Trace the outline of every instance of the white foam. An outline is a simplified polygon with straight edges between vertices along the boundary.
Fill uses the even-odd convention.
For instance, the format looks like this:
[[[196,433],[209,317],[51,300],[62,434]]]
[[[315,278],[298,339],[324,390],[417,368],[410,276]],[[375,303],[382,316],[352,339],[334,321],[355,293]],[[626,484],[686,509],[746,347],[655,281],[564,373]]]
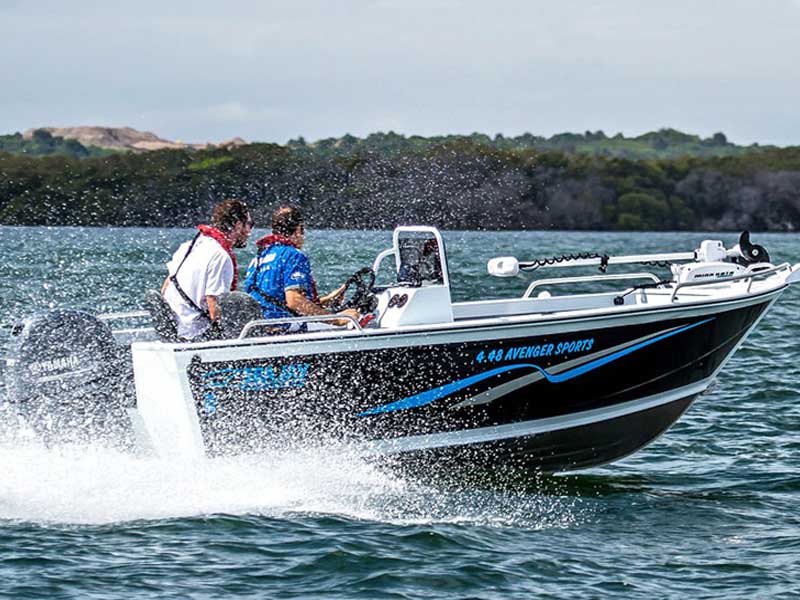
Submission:
[[[216,458],[180,463],[133,455],[102,447],[73,445],[50,448],[17,440],[13,446],[0,443],[0,520],[68,524],[101,524],[200,516],[216,514],[261,515],[279,518],[308,514],[323,514],[403,525],[434,523],[470,524],[535,529],[572,527],[588,515],[579,498],[503,490],[441,489],[404,480],[361,460],[346,449],[303,449],[230,458]]]
[[[288,454],[262,455],[209,459],[182,463],[137,456],[98,446],[63,446],[51,449],[29,443],[24,445],[0,446],[0,518],[29,521],[90,524],[216,514],[261,514],[276,515],[290,511],[327,512],[357,514],[360,506],[376,495],[402,493],[403,482],[343,453],[294,451]]]
[[[323,514],[403,525],[434,523],[471,523],[492,526],[539,529],[570,527],[587,515],[578,498],[499,489],[476,490],[468,485],[460,489],[421,484],[380,468],[380,462],[369,462],[347,447],[292,434],[281,446],[245,455],[188,461],[166,460],[150,455],[131,453],[95,444],[65,444],[47,447],[36,442],[12,415],[0,410],[0,520],[66,524],[101,524],[189,517],[218,514],[292,517],[301,514]]]

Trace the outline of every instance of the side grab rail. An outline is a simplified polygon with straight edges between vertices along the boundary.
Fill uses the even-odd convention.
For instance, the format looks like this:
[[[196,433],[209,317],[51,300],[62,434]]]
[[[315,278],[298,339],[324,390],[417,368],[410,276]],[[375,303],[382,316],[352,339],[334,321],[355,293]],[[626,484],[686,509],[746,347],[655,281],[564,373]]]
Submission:
[[[746,293],[750,293],[751,287],[754,279],[775,274],[788,268],[791,272],[791,267],[790,263],[786,262],[778,266],[767,269],[727,278],[698,281],[683,282],[676,285],[670,297],[670,302],[674,302],[677,298],[678,291],[683,288],[690,287],[698,287],[706,285],[719,284],[726,284],[732,282],[744,280],[750,280],[747,287]]]
[[[373,263],[372,268],[373,272],[377,274],[381,264],[383,260],[389,256],[394,256],[395,252],[394,253],[394,248],[390,248],[380,252],[376,257]]]
[[[641,279],[650,279],[656,283],[660,281],[658,277],[651,273],[628,273],[626,274],[618,274],[598,275],[580,276],[537,280],[531,283],[522,297],[525,299],[530,297],[534,290],[538,287],[544,285],[559,285],[561,284],[602,281]]]
[[[149,318],[150,314],[148,311],[138,311],[120,312],[106,313],[97,315],[97,318],[102,321],[110,321],[123,319],[140,318]]]
[[[245,339],[247,335],[253,328],[272,325],[300,322],[321,322],[330,321],[336,319],[346,319],[353,323],[356,329],[363,332],[363,329],[357,319],[350,315],[340,314],[331,314],[329,315],[320,315],[278,318],[254,320],[247,323],[239,334],[238,339]]]

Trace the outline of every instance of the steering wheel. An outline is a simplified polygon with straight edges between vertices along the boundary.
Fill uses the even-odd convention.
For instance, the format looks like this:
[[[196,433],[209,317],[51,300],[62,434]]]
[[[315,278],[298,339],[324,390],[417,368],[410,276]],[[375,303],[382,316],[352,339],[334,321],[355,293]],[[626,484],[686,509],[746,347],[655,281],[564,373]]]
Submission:
[[[377,303],[373,288],[375,280],[375,274],[372,268],[368,267],[364,267],[349,277],[344,284],[344,291],[342,299],[332,304],[331,308],[337,312],[346,309],[355,308],[362,314],[370,313],[374,310]],[[355,288],[349,299],[344,300],[348,291],[353,285]]]

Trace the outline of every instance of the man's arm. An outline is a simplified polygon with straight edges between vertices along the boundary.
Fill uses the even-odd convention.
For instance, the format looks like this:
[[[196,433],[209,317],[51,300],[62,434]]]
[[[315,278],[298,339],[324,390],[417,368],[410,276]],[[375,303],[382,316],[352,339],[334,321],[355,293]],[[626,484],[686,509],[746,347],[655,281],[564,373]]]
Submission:
[[[290,309],[299,314],[308,316],[319,315],[329,315],[331,313],[316,303],[307,298],[304,292],[299,288],[285,290],[286,304]]]
[[[320,297],[320,304],[324,307],[329,307],[335,301],[340,301],[343,297],[345,290],[345,285],[343,285],[338,288],[330,293],[324,296]]]
[[[232,282],[237,276],[233,269],[233,263],[226,253],[221,251],[214,254],[206,267],[206,277],[204,293],[204,297],[209,316],[213,322],[217,322],[219,317],[218,299],[220,295],[226,293],[231,287]]]
[[[285,291],[286,305],[295,312],[301,315],[311,316],[316,315],[327,315],[334,316],[329,311],[307,298],[302,290],[298,289],[289,289]],[[359,315],[357,310],[353,309],[349,309],[337,314],[352,316],[358,320]],[[336,319],[332,318],[330,322],[341,326],[351,322],[347,319]]]
[[[218,318],[218,310],[217,297],[213,295],[206,295],[205,297],[208,308],[208,312],[210,317],[211,317],[212,321],[216,321]],[[163,297],[170,282],[170,277],[168,276],[164,281],[161,288],[161,293]]]
[[[218,308],[217,297],[212,295],[206,295],[205,298],[208,308],[208,312],[210,317],[212,321],[217,321],[218,317]]]

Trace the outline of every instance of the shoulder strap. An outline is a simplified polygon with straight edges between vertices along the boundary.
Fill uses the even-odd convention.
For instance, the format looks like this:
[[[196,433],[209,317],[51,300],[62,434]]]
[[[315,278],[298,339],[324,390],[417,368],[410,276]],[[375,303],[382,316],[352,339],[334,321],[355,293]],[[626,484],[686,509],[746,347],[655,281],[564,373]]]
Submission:
[[[279,299],[267,294],[253,284],[247,290],[248,294],[254,292],[267,302],[276,306],[294,316],[303,316],[296,311],[290,308],[286,303],[279,300]]]
[[[194,238],[189,246],[185,255],[181,262],[178,266],[174,274],[170,275],[170,280],[181,297],[195,310],[210,322],[212,322],[212,318],[207,310],[202,308],[195,303],[192,299],[182,288],[179,284],[177,278],[178,272],[185,262],[197,241],[202,234],[203,233],[198,233]]]

